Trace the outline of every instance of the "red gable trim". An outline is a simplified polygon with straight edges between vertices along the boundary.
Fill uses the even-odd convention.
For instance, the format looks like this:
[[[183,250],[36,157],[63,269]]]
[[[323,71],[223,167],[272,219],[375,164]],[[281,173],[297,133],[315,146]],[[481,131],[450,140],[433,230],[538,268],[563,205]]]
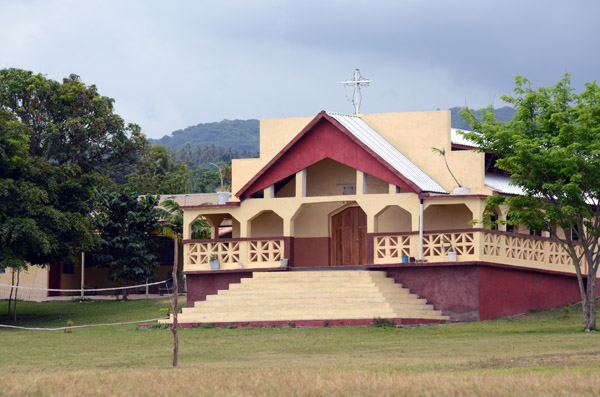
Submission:
[[[362,171],[407,190],[417,193],[421,191],[416,185],[401,174],[333,118],[322,111],[235,195],[243,199],[325,158],[330,158],[348,166]]]

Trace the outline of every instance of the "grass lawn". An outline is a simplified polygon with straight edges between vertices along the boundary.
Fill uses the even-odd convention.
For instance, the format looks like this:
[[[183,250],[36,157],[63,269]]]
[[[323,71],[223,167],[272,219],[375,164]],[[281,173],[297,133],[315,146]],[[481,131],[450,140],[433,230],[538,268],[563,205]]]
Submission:
[[[73,333],[0,329],[0,371],[3,375],[1,394],[8,395],[326,395],[600,395],[600,332],[584,333],[580,306],[565,308],[484,322],[399,328],[389,327],[186,329],[180,331],[179,369],[171,368],[173,336],[167,329],[139,329],[133,325],[74,329]],[[76,325],[146,319],[163,316],[159,309],[169,306],[169,300],[91,302],[19,303],[20,326],[64,326],[69,319]],[[12,324],[6,316],[6,302],[0,302],[0,324]]]

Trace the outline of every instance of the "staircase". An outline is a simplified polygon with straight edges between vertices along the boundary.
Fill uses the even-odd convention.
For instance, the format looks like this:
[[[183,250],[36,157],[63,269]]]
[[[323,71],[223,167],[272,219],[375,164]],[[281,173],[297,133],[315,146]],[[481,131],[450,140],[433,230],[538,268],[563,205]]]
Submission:
[[[231,284],[228,290],[220,290],[217,295],[208,295],[206,300],[195,302],[194,307],[184,308],[178,318],[179,323],[275,322],[280,321],[322,320],[387,319],[414,319],[440,321],[449,319],[431,305],[388,277],[381,271],[356,271],[302,271],[280,272],[255,272],[252,278],[243,278],[239,284]]]

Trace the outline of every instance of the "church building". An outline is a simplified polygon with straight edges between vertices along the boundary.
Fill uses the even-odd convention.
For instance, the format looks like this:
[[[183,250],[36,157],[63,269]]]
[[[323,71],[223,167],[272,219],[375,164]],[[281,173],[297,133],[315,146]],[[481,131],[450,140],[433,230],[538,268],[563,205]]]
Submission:
[[[345,115],[323,111],[315,116],[260,120],[260,157],[232,161],[232,196],[214,205],[184,205],[184,272],[187,282],[187,306],[178,320],[183,323],[296,324],[367,324],[383,317],[400,324],[482,320],[568,304],[580,300],[575,271],[566,252],[545,233],[501,225],[495,230],[486,229],[473,220],[482,220],[488,195],[521,193],[509,183],[510,179],[494,166],[494,156],[473,151],[473,146],[451,127],[450,110],[417,112]],[[191,224],[201,216],[212,227],[212,239],[191,240]],[[231,238],[219,237],[219,226],[231,225]],[[505,219],[505,208],[492,209],[499,219]]]

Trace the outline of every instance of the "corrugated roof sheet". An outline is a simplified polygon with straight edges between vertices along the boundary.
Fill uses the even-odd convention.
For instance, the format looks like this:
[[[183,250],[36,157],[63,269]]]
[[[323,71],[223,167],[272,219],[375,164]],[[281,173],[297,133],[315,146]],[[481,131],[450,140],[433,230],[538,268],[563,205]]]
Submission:
[[[459,134],[458,131],[471,132],[473,132],[472,131],[461,129],[451,128],[451,143],[453,144],[471,147],[476,147],[476,145],[471,141],[467,139],[462,135]]]
[[[485,185],[491,189],[499,193],[518,195],[525,195],[524,191],[519,187],[510,185],[511,178],[495,175],[485,175]]]
[[[364,144],[372,150],[401,174],[415,184],[424,192],[441,193],[448,193],[441,185],[428,175],[397,149],[380,135],[362,119],[358,116],[354,115],[345,115],[327,112],[327,114],[336,120]]]

